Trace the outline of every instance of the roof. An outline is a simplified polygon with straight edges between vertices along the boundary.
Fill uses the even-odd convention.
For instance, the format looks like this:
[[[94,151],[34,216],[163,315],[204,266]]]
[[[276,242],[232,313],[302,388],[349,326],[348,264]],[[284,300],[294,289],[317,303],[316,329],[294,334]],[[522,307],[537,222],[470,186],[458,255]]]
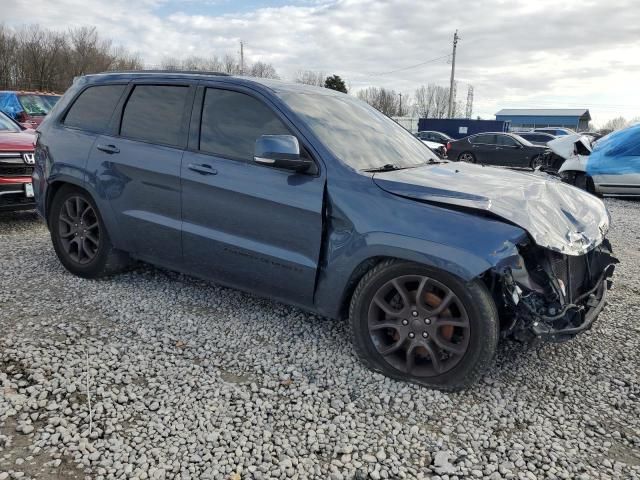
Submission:
[[[319,87],[287,81],[265,78],[233,75],[217,72],[158,70],[135,70],[131,71],[108,71],[96,74],[89,74],[79,78],[85,78],[100,81],[105,80],[107,81],[116,79],[125,80],[130,80],[138,78],[151,78],[155,77],[164,78],[212,79],[220,82],[243,85],[258,84],[276,93],[301,93],[336,96],[343,96],[347,94],[323,87]]]
[[[494,114],[497,116],[548,116],[571,117],[578,117],[587,116],[590,118],[589,110],[584,108],[580,109],[503,109]]]

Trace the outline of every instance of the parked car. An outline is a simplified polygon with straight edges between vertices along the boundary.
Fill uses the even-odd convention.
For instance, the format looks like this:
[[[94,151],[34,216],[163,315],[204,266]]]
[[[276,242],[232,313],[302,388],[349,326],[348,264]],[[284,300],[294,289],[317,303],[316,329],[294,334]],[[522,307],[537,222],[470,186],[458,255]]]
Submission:
[[[44,117],[61,97],[60,95],[44,92],[10,91],[0,91],[0,111],[17,121],[25,127],[35,129],[42,121]]]
[[[34,154],[35,132],[22,127],[4,114],[0,112],[0,211],[34,208],[35,204],[31,177],[34,163]]]
[[[549,153],[549,149],[543,146],[535,145],[516,134],[496,132],[487,132],[466,137],[462,139],[450,142],[447,147],[447,154],[449,158],[472,163],[512,167],[537,168],[546,164]]]
[[[447,157],[447,151],[446,146],[436,142],[427,141],[425,140],[420,140],[435,153],[438,157],[442,159],[446,159]]]
[[[606,237],[610,218],[601,200],[549,176],[440,160],[407,130],[357,98],[333,90],[271,80],[206,74],[125,72],[79,77],[39,128],[34,179],[38,212],[46,219],[56,254],[68,271],[88,279],[116,272],[134,258],[299,306],[324,317],[349,318],[355,350],[366,366],[392,377],[447,390],[462,389],[477,380],[490,364],[501,335],[527,340],[564,341],[591,327],[603,307],[615,261]]]
[[[420,140],[429,142],[438,143],[445,146],[448,142],[453,140],[451,137],[444,133],[435,131],[419,131],[416,135]]]
[[[539,145],[546,146],[547,142],[548,142],[558,137],[547,133],[541,132],[529,131],[531,132],[517,132],[518,136],[530,142],[535,145]]]
[[[636,124],[625,129],[613,132],[596,141],[592,141],[588,136],[578,134],[557,139],[549,144],[550,148],[558,155],[566,159],[559,170],[562,179],[568,183],[575,185],[592,193],[600,195],[627,196],[640,196],[640,124]]]
[[[545,127],[541,128],[536,128],[532,131],[546,133],[556,136],[556,137],[576,134],[576,132],[572,130],[567,128],[555,127]]]

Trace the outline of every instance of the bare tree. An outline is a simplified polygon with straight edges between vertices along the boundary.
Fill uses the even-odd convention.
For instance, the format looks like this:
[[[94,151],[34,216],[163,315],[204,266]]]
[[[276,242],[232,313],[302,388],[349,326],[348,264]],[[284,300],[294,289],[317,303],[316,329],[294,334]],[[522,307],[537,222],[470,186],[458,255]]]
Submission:
[[[275,69],[271,64],[258,61],[250,66],[248,73],[248,75],[254,77],[267,78],[278,79],[280,78]]]
[[[296,74],[295,81],[298,83],[322,87],[324,87],[325,83],[326,76],[324,72],[320,72],[309,70],[299,70]]]
[[[114,48],[111,41],[101,38],[94,28],[82,27],[63,32],[43,29],[37,25],[31,25],[15,31],[0,25],[0,88],[13,88],[62,91],[66,90],[76,76],[85,74],[117,69],[142,69],[142,62],[139,57],[122,48]]]
[[[601,129],[608,131],[613,131],[622,129],[628,126],[629,122],[623,117],[622,116],[611,119],[604,124]]]
[[[366,89],[360,90],[357,94],[358,98],[364,101],[384,114],[388,116],[402,116],[400,110],[400,97],[398,93],[393,90],[375,87],[370,87]]]

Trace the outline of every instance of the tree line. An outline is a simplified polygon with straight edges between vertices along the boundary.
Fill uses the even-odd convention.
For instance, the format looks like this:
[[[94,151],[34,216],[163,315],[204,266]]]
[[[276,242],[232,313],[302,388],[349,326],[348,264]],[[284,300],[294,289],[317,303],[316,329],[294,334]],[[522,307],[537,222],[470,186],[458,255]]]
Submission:
[[[0,89],[20,89],[62,92],[68,88],[76,76],[110,70],[127,70],[140,69],[144,66],[140,57],[112,44],[111,40],[101,38],[94,27],[78,27],[63,32],[41,28],[37,25],[26,26],[17,30],[12,30],[0,24]]]
[[[95,27],[78,27],[62,31],[42,28],[38,25],[30,25],[17,29],[12,29],[0,23],[0,89],[15,89],[49,91],[62,93],[71,85],[75,77],[98,72],[121,70],[140,70],[146,68],[141,56],[115,44],[109,39],[101,37]],[[392,89],[370,87],[356,92],[358,97],[388,116],[414,116],[436,118],[445,118],[448,112],[449,88],[432,84],[417,88],[413,95],[397,92]],[[260,61],[241,63],[236,55],[225,54],[208,57],[190,56],[185,58],[165,57],[156,68],[167,70],[213,71],[239,75],[278,79],[280,75],[272,64]],[[301,69],[295,75],[294,81],[348,93],[347,83],[338,75],[326,75],[322,72]],[[459,102],[454,103],[454,116],[461,116],[465,107]]]

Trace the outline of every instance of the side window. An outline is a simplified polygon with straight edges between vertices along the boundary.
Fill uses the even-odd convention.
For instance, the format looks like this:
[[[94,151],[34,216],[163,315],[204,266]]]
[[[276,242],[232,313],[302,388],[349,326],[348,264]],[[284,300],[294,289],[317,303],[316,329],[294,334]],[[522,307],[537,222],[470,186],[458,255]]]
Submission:
[[[124,109],[120,130],[120,135],[124,137],[156,143],[176,146],[180,146],[180,135],[183,123],[183,114],[189,87],[184,86],[152,85],[137,85],[131,94]]]
[[[78,128],[98,133],[105,132],[117,103],[126,87],[126,85],[104,85],[98,86],[90,87],[83,91],[75,101],[66,115],[63,123],[66,126]]]
[[[483,134],[481,135],[477,135],[477,136],[473,138],[472,143],[479,144],[488,144],[492,145],[497,143],[496,142],[495,135],[487,134]]]
[[[517,146],[518,145],[516,141],[512,138],[508,136],[504,135],[498,135],[497,138],[497,144],[502,146],[513,147]]]
[[[232,91],[208,88],[205,94],[202,113],[199,149],[204,152],[215,154],[224,157],[249,161],[253,161],[255,142],[261,135],[272,134],[290,134],[287,128],[275,114],[263,103],[247,94]]]

